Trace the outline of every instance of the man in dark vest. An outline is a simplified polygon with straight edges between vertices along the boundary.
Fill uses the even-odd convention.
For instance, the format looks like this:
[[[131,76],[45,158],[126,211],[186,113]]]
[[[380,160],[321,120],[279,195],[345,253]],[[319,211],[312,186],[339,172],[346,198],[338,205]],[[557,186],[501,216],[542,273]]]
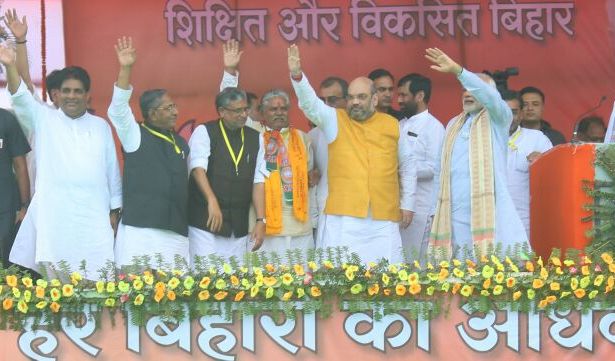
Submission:
[[[140,105],[144,122],[139,125],[136,121],[129,104],[132,88],[130,84],[130,74],[136,59],[136,51],[132,44],[132,38],[122,37],[115,46],[120,68],[111,103],[108,110],[108,116],[116,130],[121,143],[124,155],[123,190],[123,213],[117,236],[115,247],[115,261],[120,266],[126,266],[146,261],[145,256],[149,257],[149,264],[157,268],[166,269],[172,267],[185,268],[189,261],[188,224],[187,216],[188,180],[187,158],[189,153],[188,146],[182,137],[175,133],[174,128],[178,114],[176,105],[164,89],[147,90],[140,96]]]
[[[190,255],[197,268],[199,263],[197,257],[206,257],[212,254],[225,258],[233,257],[241,259],[248,250],[248,242],[251,238],[254,242],[253,250],[258,249],[262,244],[265,232],[265,210],[264,179],[267,174],[264,157],[262,136],[255,130],[246,126],[248,109],[246,92],[235,87],[227,87],[216,96],[215,105],[220,119],[200,125],[196,128],[189,141],[191,152],[188,164],[191,173],[189,187],[189,223]],[[250,236],[249,232],[249,214],[251,202],[255,205],[256,223]]]

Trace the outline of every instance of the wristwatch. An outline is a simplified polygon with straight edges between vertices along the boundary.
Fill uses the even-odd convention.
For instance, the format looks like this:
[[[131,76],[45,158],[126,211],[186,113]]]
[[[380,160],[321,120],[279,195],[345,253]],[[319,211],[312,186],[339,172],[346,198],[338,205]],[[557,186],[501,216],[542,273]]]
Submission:
[[[263,222],[261,223],[266,224],[266,218],[256,218],[256,222]]]

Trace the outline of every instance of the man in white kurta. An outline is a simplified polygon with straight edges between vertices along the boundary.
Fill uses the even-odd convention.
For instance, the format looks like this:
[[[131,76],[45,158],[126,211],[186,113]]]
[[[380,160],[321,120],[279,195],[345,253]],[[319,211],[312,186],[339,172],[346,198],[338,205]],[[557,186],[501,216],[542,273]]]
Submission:
[[[372,218],[371,204],[366,218],[362,218],[343,215],[325,214],[324,219],[322,243],[322,247],[347,247],[349,251],[357,254],[363,262],[379,261],[383,258],[393,263],[401,261],[403,253],[398,223],[387,220],[379,220]],[[324,103],[316,94],[305,75],[301,72],[299,54],[295,45],[289,49],[289,69],[291,73],[291,81],[299,102],[299,106],[309,120],[322,130],[329,145],[338,139],[338,118],[336,109]],[[408,142],[400,137],[395,151],[398,156],[400,191],[400,209],[403,215],[402,220],[406,227],[411,221],[414,208],[414,197],[416,190],[416,172]],[[364,79],[359,77],[358,81],[364,84]],[[372,115],[376,111],[372,108]]]
[[[435,211],[435,200],[434,191],[436,187],[434,181],[437,177],[436,172],[439,168],[437,164],[438,156],[440,152],[444,135],[444,125],[430,113],[427,107],[431,94],[431,81],[423,76],[416,74],[411,74],[400,79],[398,90],[398,100],[401,112],[411,116],[403,118],[400,122],[400,136],[410,143],[417,170],[416,211],[411,224],[406,229],[400,228],[402,243],[409,259],[422,259],[425,255],[427,250],[432,218]]]
[[[467,120],[455,118],[448,123],[446,129],[448,135],[456,121],[464,121],[462,127],[454,141],[451,157],[450,183],[452,237],[452,246],[465,248],[471,251],[475,245],[471,228],[472,211],[471,206],[470,132],[471,124],[477,120],[477,115],[482,108],[486,108],[491,124],[491,136],[495,197],[495,232],[494,243],[502,246],[504,251],[516,245],[527,244],[527,237],[520,219],[510,196],[506,179],[507,173],[507,163],[506,159],[509,130],[512,118],[511,110],[503,100],[498,92],[492,79],[488,84],[485,77],[482,78],[455,63],[438,49],[428,49],[428,53],[432,58],[443,63],[431,67],[437,70],[457,74],[457,78],[465,90],[463,97],[464,111],[468,113]],[[436,184],[441,184],[439,178]],[[440,196],[438,202],[442,201]]]
[[[14,65],[7,61],[7,54],[2,54],[2,61],[7,67],[8,86],[15,111],[22,126],[32,132],[37,148],[36,166],[37,170],[36,191],[27,214],[16,238],[10,257],[11,262],[39,271],[64,260],[72,270],[79,270],[81,262],[85,260],[86,277],[92,279],[97,278],[97,271],[105,266],[108,261],[113,261],[113,244],[114,234],[110,221],[110,210],[122,207],[121,182],[115,148],[110,127],[104,119],[85,112],[86,106],[85,102],[89,89],[81,80],[64,76],[60,101],[60,109],[54,110],[36,101],[18,75]]]

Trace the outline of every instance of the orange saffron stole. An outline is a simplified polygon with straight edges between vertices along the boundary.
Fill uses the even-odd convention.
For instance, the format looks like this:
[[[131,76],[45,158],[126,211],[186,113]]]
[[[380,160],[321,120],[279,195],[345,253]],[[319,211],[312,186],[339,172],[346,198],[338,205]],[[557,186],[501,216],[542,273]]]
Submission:
[[[301,138],[300,134],[296,129],[289,128],[289,143],[287,149],[292,172],[293,192],[293,213],[297,220],[305,223],[308,219],[308,186],[307,165],[308,161],[304,142]],[[282,233],[282,184],[279,169],[271,172],[269,176],[265,181],[265,196],[266,216],[267,220],[266,227],[266,234],[269,235]],[[271,138],[271,132],[264,132],[265,145],[266,147]]]

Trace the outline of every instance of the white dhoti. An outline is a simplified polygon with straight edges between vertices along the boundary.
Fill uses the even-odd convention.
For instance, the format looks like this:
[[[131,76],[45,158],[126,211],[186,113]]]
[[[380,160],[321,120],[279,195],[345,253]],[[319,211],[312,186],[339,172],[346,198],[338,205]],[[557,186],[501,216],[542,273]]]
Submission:
[[[281,256],[285,255],[287,250],[294,250],[298,249],[302,251],[302,256],[305,260],[308,250],[314,248],[314,239],[312,233],[304,235],[292,236],[267,236],[259,250],[259,252],[263,251],[269,253],[274,252]],[[250,249],[253,242],[250,242]]]
[[[388,260],[391,263],[397,263],[402,261],[402,256],[403,252],[398,222],[371,219],[371,215],[366,218],[360,218],[347,216],[331,215],[324,215],[322,246],[323,248],[332,247],[347,247],[349,252],[357,254],[364,263],[377,262],[383,258]]]
[[[223,237],[200,229],[195,227],[189,227],[189,244],[191,265],[193,266],[195,262],[195,257],[207,258],[212,254],[216,256],[221,257],[227,260],[234,256],[238,261],[242,261],[248,249],[247,245],[250,234],[237,238],[233,235],[230,237]]]
[[[135,264],[136,260],[143,264],[142,258],[147,257],[150,266],[159,269],[166,269],[177,268],[182,269],[188,266],[190,262],[189,245],[188,238],[173,231],[151,228],[143,228],[126,225],[120,222],[116,239],[115,250],[115,261],[118,266],[127,266]],[[163,264],[158,264],[160,259]]]
[[[431,215],[425,214],[415,213],[411,223],[406,229],[400,228],[400,233],[404,252],[409,262],[416,260],[421,261],[425,259],[429,242],[429,235],[431,227],[432,219]]]

